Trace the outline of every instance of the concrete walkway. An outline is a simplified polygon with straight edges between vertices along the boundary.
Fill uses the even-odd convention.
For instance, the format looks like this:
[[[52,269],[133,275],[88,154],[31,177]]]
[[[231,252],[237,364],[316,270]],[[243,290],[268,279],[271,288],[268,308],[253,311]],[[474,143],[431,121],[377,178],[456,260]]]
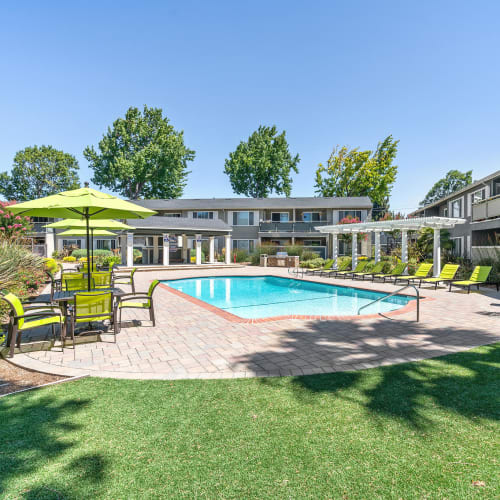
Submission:
[[[149,379],[225,378],[314,374],[359,369],[425,359],[500,341],[500,294],[490,288],[481,293],[449,292],[443,288],[436,291],[426,288],[420,289],[427,299],[421,303],[421,322],[416,324],[414,310],[387,319],[376,317],[324,320],[287,319],[261,323],[237,323],[163,288],[159,287],[155,293],[157,326],[152,329],[146,311],[126,310],[123,317],[127,323],[114,344],[112,335],[103,335],[103,342],[78,345],[75,349],[42,351],[16,355],[12,361],[23,367],[47,373],[71,376],[88,374],[100,377]],[[199,276],[255,275],[269,274],[287,277],[286,269],[247,267],[246,268],[137,272],[136,290],[146,290],[151,280]],[[363,282],[355,282],[356,287],[394,292],[395,285]],[[314,281],[353,286],[352,281],[307,277]]]

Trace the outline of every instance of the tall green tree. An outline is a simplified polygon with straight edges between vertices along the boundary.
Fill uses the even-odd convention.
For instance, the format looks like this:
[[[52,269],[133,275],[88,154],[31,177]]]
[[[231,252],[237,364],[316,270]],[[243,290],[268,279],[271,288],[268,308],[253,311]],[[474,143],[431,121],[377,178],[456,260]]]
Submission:
[[[269,127],[259,126],[258,130],[252,133],[248,140],[240,142],[235,151],[229,154],[229,158],[225,160],[225,172],[228,176],[233,190],[237,194],[242,194],[255,198],[267,198],[273,191],[278,195],[283,194],[288,197],[291,193],[292,183],[291,172],[298,173],[299,154],[292,156],[289,150],[289,146],[285,136],[285,131],[278,133],[276,126]]]
[[[103,186],[130,199],[149,198],[177,198],[182,195],[188,177],[187,162],[195,159],[195,151],[188,148],[184,143],[183,131],[176,131],[160,108],[151,108],[144,105],[143,112],[134,107],[130,107],[123,118],[118,118],[104,135],[98,146],[98,153],[93,146],[85,148],[84,155],[94,172],[92,181],[99,186]]]
[[[436,182],[424,199],[420,202],[420,206],[425,206],[438,200],[472,183],[472,170],[464,172],[461,172],[457,170],[450,170],[445,177]]]
[[[358,148],[350,149],[345,146],[335,148],[329,158],[326,165],[319,164],[316,174],[316,191],[320,196],[329,197],[369,196],[371,201],[379,207],[387,207],[391,190],[396,178],[398,166],[393,164],[397,153],[398,142],[391,135],[378,144],[375,151],[367,150],[361,152]]]
[[[76,158],[72,155],[56,149],[51,146],[36,146],[36,145],[17,152],[13,161],[13,166],[10,173],[6,172],[0,173],[0,193],[8,200],[26,201],[51,195],[59,192],[79,188],[78,172],[79,168]]]

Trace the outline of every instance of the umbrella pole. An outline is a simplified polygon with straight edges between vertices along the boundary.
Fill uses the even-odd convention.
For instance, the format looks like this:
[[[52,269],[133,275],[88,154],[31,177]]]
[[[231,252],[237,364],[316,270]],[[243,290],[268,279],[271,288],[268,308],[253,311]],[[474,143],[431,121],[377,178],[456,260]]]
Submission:
[[[86,225],[86,233],[87,255],[87,277],[88,291],[91,291],[91,274],[90,269],[91,271],[90,252],[90,237],[89,216],[89,212],[88,207],[85,211]]]
[[[92,267],[93,269],[94,257],[94,247],[93,249],[94,243],[94,228],[91,228],[91,253]]]

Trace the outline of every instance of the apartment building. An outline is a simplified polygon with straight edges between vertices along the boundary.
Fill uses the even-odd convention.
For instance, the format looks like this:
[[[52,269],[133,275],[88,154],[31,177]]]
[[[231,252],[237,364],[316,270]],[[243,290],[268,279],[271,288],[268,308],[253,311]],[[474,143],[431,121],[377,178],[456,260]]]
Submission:
[[[182,220],[206,221],[209,228],[212,221],[221,221],[231,229],[231,248],[252,252],[257,245],[274,245],[280,247],[296,244],[302,245],[325,257],[331,254],[329,236],[319,232],[316,227],[335,224],[347,216],[357,217],[360,221],[364,221],[371,216],[372,203],[368,197],[322,198],[318,197],[293,197],[288,198],[221,198],[199,199],[164,199],[135,200],[134,202],[158,212],[155,218],[156,229],[171,233],[168,226],[173,224],[173,219],[177,219],[175,226]],[[220,252],[226,243],[224,236],[218,235],[215,242],[215,250]],[[350,248],[341,244],[340,254],[350,254]],[[195,238],[188,236],[188,248],[194,248]],[[360,253],[368,253],[368,249],[360,248]]]
[[[450,235],[455,244],[454,251],[456,255],[474,260],[483,255],[494,255],[494,249],[500,249],[500,170],[499,170],[435,202],[414,211],[410,216],[435,216],[465,218],[467,222],[456,226],[450,230]]]

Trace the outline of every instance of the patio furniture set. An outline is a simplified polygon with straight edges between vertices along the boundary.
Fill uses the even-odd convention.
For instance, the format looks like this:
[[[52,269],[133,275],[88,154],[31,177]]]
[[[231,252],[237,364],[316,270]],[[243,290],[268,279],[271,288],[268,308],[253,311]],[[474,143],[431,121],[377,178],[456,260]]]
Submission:
[[[128,274],[114,274],[112,267],[107,271],[98,270],[92,263],[89,275],[89,267],[85,264],[76,270],[61,269],[61,278],[56,278],[48,271],[51,287],[50,293],[39,296],[34,302],[24,303],[13,293],[0,294],[0,299],[6,302],[10,308],[6,346],[9,347],[9,356],[13,357],[16,344],[19,349],[22,335],[27,330],[50,325],[52,332],[52,339],[56,339],[55,327],[59,325],[61,346],[64,350],[68,329],[75,350],[75,335],[84,335],[90,332],[103,331],[94,329],[92,324],[108,322],[107,330],[112,329],[115,339],[121,328],[122,310],[127,308],[148,310],[150,320],[155,327],[153,293],[159,283],[158,279],[152,282],[147,292],[136,292],[134,281],[135,268]],[[117,287],[118,284],[131,286],[132,292],[128,293]],[[90,330],[76,331],[77,325],[90,324]],[[90,277],[91,291],[87,288]]]

